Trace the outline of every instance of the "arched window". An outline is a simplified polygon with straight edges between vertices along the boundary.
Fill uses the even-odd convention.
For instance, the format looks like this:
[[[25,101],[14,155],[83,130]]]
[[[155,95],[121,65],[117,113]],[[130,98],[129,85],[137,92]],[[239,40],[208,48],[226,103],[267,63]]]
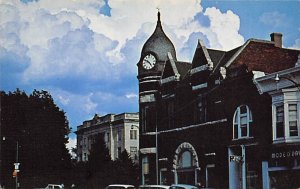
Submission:
[[[252,118],[252,114],[248,106],[246,105],[241,105],[236,109],[233,120],[233,138],[235,139],[248,137],[252,136],[251,130]]]
[[[192,166],[192,156],[190,151],[184,151],[181,155],[180,159],[179,160],[179,167],[182,168],[187,168]]]

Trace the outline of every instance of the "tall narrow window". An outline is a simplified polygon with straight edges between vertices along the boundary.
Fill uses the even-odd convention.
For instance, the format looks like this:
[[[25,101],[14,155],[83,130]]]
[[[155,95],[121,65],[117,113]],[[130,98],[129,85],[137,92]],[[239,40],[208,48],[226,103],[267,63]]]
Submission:
[[[142,132],[147,132],[147,124],[148,116],[149,108],[150,107],[146,106],[141,109],[142,113]]]
[[[283,104],[279,104],[281,105],[276,106],[276,138],[279,138],[284,137],[284,108]]]
[[[137,138],[137,130],[130,130],[130,139],[132,140],[136,140]]]
[[[192,165],[192,155],[190,151],[184,151],[180,157],[179,162],[179,166],[180,168],[184,168],[191,167]]]
[[[143,175],[149,174],[149,163],[148,156],[146,156],[142,158],[142,171]]]
[[[242,105],[237,108],[234,115],[233,124],[233,138],[237,139],[240,138],[248,137],[252,136],[251,124],[252,122],[252,114],[248,106],[244,105]]]
[[[290,136],[298,136],[297,118],[297,104],[289,104],[289,113],[288,111],[289,117],[289,131]]]

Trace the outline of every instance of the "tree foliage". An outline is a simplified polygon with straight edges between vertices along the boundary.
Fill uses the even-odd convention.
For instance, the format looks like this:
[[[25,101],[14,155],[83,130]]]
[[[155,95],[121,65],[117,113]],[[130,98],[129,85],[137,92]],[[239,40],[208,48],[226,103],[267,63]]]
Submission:
[[[1,180],[8,186],[14,185],[12,177],[13,164],[16,160],[16,142],[18,141],[19,146],[18,160],[20,164],[20,170],[19,179],[21,183],[21,187],[38,187],[50,182],[62,183],[64,178],[65,171],[71,167],[71,159],[65,144],[68,142],[68,135],[70,131],[69,125],[64,111],[60,110],[54,102],[50,94],[46,91],[39,91],[35,90],[29,95],[17,89],[15,92],[4,93],[2,90],[1,95],[1,137],[5,136],[6,141],[2,141],[1,157],[2,159],[1,173],[3,173]],[[29,185],[34,184],[34,186]]]

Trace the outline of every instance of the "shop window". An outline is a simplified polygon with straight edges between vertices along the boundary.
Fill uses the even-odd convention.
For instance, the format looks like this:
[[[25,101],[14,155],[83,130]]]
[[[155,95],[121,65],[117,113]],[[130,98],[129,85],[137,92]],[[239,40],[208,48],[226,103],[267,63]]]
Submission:
[[[242,105],[237,108],[234,115],[233,128],[233,138],[236,139],[248,137],[252,136],[251,131],[252,118],[252,114],[248,106],[244,105]]]

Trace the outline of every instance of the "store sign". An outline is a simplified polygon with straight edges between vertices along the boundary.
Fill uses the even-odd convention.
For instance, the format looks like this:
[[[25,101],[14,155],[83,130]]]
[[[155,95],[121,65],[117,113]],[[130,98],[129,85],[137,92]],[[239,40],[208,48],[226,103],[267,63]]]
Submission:
[[[290,147],[285,147],[273,149],[271,153],[271,159],[279,159],[296,158],[300,158],[300,148],[298,147],[294,147],[288,146]]]
[[[140,149],[140,153],[143,154],[149,154],[156,153],[156,148],[154,147],[152,148],[144,148]]]
[[[232,162],[237,162],[238,163],[243,162],[243,156],[231,155],[229,157],[229,161]]]
[[[288,150],[290,151],[286,151],[276,152],[272,153],[271,158],[274,159],[290,158],[291,157],[300,157],[300,150]]]

